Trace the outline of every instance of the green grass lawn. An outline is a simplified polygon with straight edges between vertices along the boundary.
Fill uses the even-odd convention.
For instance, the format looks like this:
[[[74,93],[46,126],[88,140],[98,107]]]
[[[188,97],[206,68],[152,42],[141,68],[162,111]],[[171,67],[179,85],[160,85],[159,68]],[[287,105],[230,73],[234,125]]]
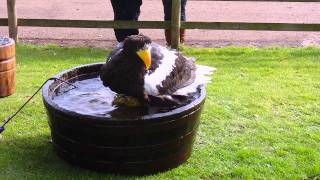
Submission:
[[[183,52],[187,55],[196,57],[199,64],[213,66],[218,69],[214,76],[214,82],[207,86],[207,98],[192,156],[186,163],[172,170],[155,175],[142,177],[142,179],[192,179],[235,178],[286,178],[295,179],[319,177],[320,171],[320,48],[246,48],[228,47],[215,49],[184,48]],[[50,131],[47,123],[47,119],[40,94],[7,126],[3,139],[0,143],[0,179],[20,179],[24,178],[37,179],[77,179],[100,178],[112,179],[124,177],[106,174],[102,174],[74,167],[59,159],[48,142],[50,138]],[[0,120],[10,115],[48,78],[67,68],[89,63],[104,61],[107,51],[98,49],[76,48],[62,48],[54,46],[40,46],[20,45],[17,49],[17,92],[12,96],[0,99]],[[125,177],[130,179],[137,179],[138,177]]]

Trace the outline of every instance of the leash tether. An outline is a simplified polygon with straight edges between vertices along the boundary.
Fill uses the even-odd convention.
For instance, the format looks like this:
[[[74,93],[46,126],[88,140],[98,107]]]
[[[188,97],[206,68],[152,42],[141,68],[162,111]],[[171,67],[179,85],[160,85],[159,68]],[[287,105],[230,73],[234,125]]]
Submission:
[[[11,121],[27,104],[31,101],[34,97],[42,88],[48,81],[52,80],[56,81],[57,80],[67,84],[74,87],[74,88],[78,88],[76,86],[66,81],[62,80],[58,78],[50,78],[46,80],[28,100],[14,113],[10,116],[5,119],[4,118],[3,124],[4,125],[0,126],[0,135],[5,129],[5,125]]]

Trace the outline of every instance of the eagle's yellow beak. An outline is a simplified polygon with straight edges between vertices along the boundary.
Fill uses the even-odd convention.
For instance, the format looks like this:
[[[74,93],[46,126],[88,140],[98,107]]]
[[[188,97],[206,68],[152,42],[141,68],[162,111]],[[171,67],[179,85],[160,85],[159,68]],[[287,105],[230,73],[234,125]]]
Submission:
[[[138,55],[143,61],[146,67],[146,69],[149,69],[151,65],[151,52],[150,48],[146,48],[148,49],[143,49],[136,52]]]

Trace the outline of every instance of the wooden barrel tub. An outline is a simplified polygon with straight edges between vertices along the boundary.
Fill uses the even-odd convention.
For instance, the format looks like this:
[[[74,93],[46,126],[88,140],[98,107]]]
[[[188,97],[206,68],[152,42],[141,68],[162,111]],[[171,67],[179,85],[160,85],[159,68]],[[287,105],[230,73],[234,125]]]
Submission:
[[[15,47],[15,43],[13,39],[0,37],[0,97],[5,97],[11,95],[15,92],[16,86],[15,87],[16,81],[16,68]]]
[[[176,167],[184,162],[190,157],[197,130],[199,123],[199,119],[206,95],[204,86],[200,88],[200,96],[187,105],[180,107],[168,112],[142,116],[141,118],[127,119],[119,119],[107,117],[95,116],[79,114],[62,108],[53,102],[52,98],[55,94],[55,90],[62,85],[60,81],[48,81],[45,85],[42,92],[51,130],[52,142],[54,149],[61,158],[77,166],[110,173],[114,173],[139,175],[150,174],[170,169]],[[79,67],[63,72],[55,77],[68,81],[71,81],[85,74],[97,74],[103,64],[99,63]]]

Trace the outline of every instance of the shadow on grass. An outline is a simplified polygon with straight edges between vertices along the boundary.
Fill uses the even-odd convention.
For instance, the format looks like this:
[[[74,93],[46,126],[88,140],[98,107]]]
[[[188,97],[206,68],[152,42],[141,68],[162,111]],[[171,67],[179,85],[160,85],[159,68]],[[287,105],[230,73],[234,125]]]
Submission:
[[[18,137],[8,137],[7,139],[5,135],[1,143],[0,141],[0,155],[1,159],[0,166],[0,177],[13,177],[17,178],[21,177],[36,178],[51,178],[53,177],[58,179],[75,178],[108,178],[135,179],[140,176],[128,176],[112,174],[110,173],[98,172],[91,170],[84,169],[70,164],[63,160],[58,156],[54,150],[50,140],[51,139],[49,135],[42,134],[32,137],[28,136]]]

